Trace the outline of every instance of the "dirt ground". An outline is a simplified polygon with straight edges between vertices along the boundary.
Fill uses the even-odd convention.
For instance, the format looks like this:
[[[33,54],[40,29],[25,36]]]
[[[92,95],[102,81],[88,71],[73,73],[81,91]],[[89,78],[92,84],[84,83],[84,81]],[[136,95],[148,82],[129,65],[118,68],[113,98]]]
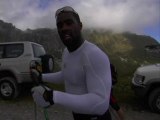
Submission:
[[[44,114],[44,110],[42,108],[38,107],[36,107],[37,114],[36,112],[35,114],[35,107],[31,97],[29,96],[31,95],[23,95],[25,96],[21,96],[17,99],[12,101],[5,101],[0,98],[0,120],[45,120]],[[146,108],[139,104],[132,106],[128,104],[121,104],[122,107],[125,115],[125,120],[160,120],[160,114],[153,113],[147,108]],[[49,118],[49,120],[73,120],[72,116],[71,111],[70,111],[63,107],[58,105],[54,105],[46,110],[48,114]],[[113,120],[117,120],[113,111],[112,109],[111,111]],[[37,118],[35,117],[36,115],[37,117]]]

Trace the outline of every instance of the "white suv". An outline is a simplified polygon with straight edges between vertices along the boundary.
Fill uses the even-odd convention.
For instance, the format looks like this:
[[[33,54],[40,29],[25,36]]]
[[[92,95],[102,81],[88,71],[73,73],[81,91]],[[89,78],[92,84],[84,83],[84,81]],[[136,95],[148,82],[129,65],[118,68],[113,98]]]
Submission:
[[[19,95],[20,91],[20,87],[21,83],[30,82],[32,82],[30,74],[30,66],[32,61],[35,61],[39,63],[42,63],[42,58],[45,59],[44,57],[46,54],[45,50],[42,45],[32,42],[24,41],[22,42],[10,42],[0,43],[0,96],[4,99],[10,99],[15,98]],[[47,57],[47,59],[52,58],[52,62],[53,60],[53,58],[51,57]],[[51,66],[50,69],[53,69]],[[51,60],[49,60],[50,62],[51,64]],[[43,68],[43,65],[42,66]]]
[[[137,95],[142,98],[145,98],[141,100],[147,100],[148,102],[148,104],[152,111],[154,111],[160,113],[160,63],[156,63],[158,64],[147,65],[139,67],[137,69],[134,74],[132,81],[132,87],[136,94]],[[151,55],[155,57],[160,58],[160,45],[153,45],[151,46],[147,46],[147,52]]]

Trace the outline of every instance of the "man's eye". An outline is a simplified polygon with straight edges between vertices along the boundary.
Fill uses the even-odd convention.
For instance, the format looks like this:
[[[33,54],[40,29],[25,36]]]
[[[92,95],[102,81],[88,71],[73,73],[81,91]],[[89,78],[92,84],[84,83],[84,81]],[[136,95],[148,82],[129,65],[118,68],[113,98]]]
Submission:
[[[64,27],[63,26],[63,23],[59,22],[61,23],[57,23],[57,27],[60,28]]]
[[[64,24],[68,26],[72,25],[74,22],[73,20],[67,20],[63,22],[58,22],[57,25],[58,28],[62,28]]]

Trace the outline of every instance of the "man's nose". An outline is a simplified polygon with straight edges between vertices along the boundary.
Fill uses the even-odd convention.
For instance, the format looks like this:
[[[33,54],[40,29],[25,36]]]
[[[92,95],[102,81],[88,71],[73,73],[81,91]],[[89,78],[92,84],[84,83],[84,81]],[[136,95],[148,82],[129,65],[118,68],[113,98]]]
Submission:
[[[62,30],[68,30],[69,28],[69,26],[65,23],[63,23],[62,28]]]

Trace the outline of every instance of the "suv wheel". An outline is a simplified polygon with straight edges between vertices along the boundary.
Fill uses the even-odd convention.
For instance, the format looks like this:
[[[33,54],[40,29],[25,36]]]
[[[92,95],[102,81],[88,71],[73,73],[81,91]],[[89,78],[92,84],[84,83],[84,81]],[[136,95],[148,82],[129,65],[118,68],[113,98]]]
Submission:
[[[148,100],[149,104],[149,105],[152,111],[160,113],[160,88],[158,88],[154,90],[150,93],[149,98],[149,102]]]
[[[7,100],[12,99],[17,97],[19,93],[18,86],[17,82],[15,82],[15,79],[11,77],[4,77],[0,79],[0,95],[3,99]]]

